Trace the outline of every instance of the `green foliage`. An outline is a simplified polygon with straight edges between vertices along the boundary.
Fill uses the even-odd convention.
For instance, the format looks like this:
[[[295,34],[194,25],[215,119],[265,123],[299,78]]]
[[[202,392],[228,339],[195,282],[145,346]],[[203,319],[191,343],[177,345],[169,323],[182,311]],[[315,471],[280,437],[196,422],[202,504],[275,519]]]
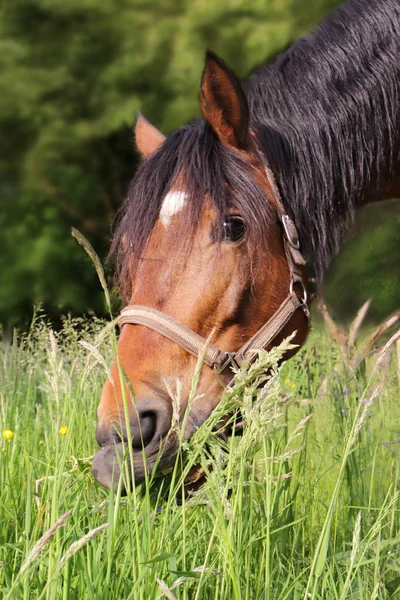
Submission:
[[[76,227],[89,239],[102,259],[107,255],[112,219],[125,194],[137,160],[133,150],[131,130],[138,108],[165,133],[199,115],[198,90],[205,49],[210,48],[221,54],[242,77],[272,58],[318,22],[339,0],[316,0],[306,3],[295,0],[215,0],[155,0],[151,2],[139,0],[7,0],[3,3],[0,30],[0,194],[2,206],[0,221],[1,256],[0,321],[8,326],[29,321],[33,303],[41,300],[53,318],[69,310],[76,314],[92,310],[99,314],[106,314],[101,289],[95,282],[94,274],[77,245],[70,241],[70,227]],[[387,252],[386,243],[380,253]]]
[[[367,206],[359,214],[357,222],[351,233],[350,238],[332,265],[324,290],[324,294],[328,302],[333,306],[338,317],[342,320],[346,320],[351,317],[365,300],[371,299],[370,315],[375,321],[380,320],[395,310],[399,309],[400,289],[399,264],[400,256],[400,203],[393,201]]]
[[[236,386],[189,443],[185,443],[169,478],[149,480],[126,497],[98,487],[90,471],[91,456],[95,450],[95,413],[105,376],[99,353],[111,360],[112,330],[100,321],[66,320],[61,331],[55,334],[39,319],[28,334],[0,347],[0,588],[2,598],[83,600],[171,598],[181,599],[322,600],[397,599],[400,591],[399,534],[398,385],[395,356],[370,357],[355,374],[340,361],[340,349],[323,332],[314,332],[306,347],[262,390],[256,388],[266,364],[276,369],[280,351],[262,355],[260,362],[239,375]],[[243,435],[224,442],[213,433],[221,416],[239,405],[245,424]],[[199,494],[178,505],[186,472],[200,462],[209,475]]]
[[[93,274],[76,244],[71,243],[69,228],[74,226],[86,235],[103,258],[107,254],[110,236],[110,223],[125,193],[135,165],[131,130],[138,108],[166,133],[199,114],[197,96],[205,49],[209,47],[220,52],[243,77],[316,23],[336,2],[321,0],[314,2],[305,10],[291,0],[217,2],[180,0],[156,0],[150,3],[142,0],[67,0],[14,0],[3,3],[0,37],[0,126],[2,150],[0,154],[0,194],[2,205],[0,224],[2,285],[0,295],[0,321],[9,325],[25,321],[34,301],[42,301],[53,317],[68,310],[78,314],[91,309],[104,314],[104,304]]]

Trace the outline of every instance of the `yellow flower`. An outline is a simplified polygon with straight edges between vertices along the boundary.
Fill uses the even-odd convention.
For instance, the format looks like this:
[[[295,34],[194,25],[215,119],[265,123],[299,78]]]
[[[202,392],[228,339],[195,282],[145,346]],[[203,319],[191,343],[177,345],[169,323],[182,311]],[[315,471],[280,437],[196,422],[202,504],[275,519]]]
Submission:
[[[290,387],[293,389],[297,386],[296,385],[295,383],[292,383]]]
[[[68,432],[68,427],[64,425],[60,427],[59,432],[60,435],[66,435]]]
[[[12,430],[6,429],[2,431],[3,439],[10,440],[14,437],[14,432]]]

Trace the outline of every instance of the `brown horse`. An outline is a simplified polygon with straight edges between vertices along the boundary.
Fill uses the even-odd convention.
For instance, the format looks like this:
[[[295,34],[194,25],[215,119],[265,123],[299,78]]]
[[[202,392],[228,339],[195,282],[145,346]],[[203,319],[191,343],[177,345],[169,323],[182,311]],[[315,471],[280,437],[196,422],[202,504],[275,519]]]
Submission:
[[[180,380],[183,416],[197,358],[206,338],[213,334],[198,386],[198,397],[185,420],[184,438],[188,438],[209,416],[221,399],[221,378],[229,384],[233,366],[253,357],[256,348],[269,348],[296,331],[294,342],[302,346],[308,331],[307,291],[310,266],[320,279],[357,210],[367,202],[397,195],[400,157],[400,7],[397,0],[351,0],[308,37],[299,41],[273,65],[262,68],[242,87],[233,73],[215,54],[207,53],[200,89],[201,118],[165,137],[140,115],[135,128],[136,144],[143,158],[123,208],[113,243],[122,295],[130,305],[122,314],[118,353],[119,363],[130,383],[122,390],[117,362],[112,367],[112,380],[106,381],[98,411],[97,439],[102,448],[94,458],[93,473],[104,486],[117,485],[124,440],[131,438],[135,483],[140,483],[161,455],[159,469],[171,464],[177,452],[177,445],[168,434],[172,417],[172,403],[165,383]],[[128,396],[128,407],[124,409],[123,393]]]

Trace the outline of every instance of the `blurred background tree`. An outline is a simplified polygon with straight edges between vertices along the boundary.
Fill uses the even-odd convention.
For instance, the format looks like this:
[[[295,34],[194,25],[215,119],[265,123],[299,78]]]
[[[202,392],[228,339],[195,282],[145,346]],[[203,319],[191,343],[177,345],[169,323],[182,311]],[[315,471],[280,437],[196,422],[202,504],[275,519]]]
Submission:
[[[165,133],[198,116],[198,91],[205,49],[210,48],[222,55],[241,77],[247,76],[260,65],[271,60],[297,38],[311,29],[340,2],[336,0],[314,0],[306,3],[296,0],[101,0],[4,0],[0,30],[0,197],[2,205],[0,216],[0,321],[6,328],[29,323],[34,303],[40,301],[49,315],[56,320],[64,312],[105,314],[103,296],[93,268],[69,233],[73,225],[85,234],[103,259],[107,257],[112,219],[123,198],[137,162],[131,133],[136,111],[140,110]],[[367,297],[373,296],[373,314],[378,317],[396,307],[400,296],[398,261],[400,244],[398,204],[391,203],[364,214],[342,259],[336,260],[325,292],[343,319]]]

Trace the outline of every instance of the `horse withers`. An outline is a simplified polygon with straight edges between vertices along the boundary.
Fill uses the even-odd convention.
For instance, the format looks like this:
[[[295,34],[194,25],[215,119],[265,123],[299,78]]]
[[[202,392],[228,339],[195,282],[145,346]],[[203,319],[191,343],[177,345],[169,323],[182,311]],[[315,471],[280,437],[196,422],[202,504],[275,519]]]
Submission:
[[[199,91],[202,117],[166,137],[140,115],[135,128],[136,145],[144,158],[132,183],[115,232],[113,246],[121,292],[128,304],[122,313],[117,359],[112,368],[112,379],[106,381],[98,410],[97,441],[102,447],[93,460],[94,477],[104,486],[118,485],[122,457],[130,438],[135,485],[157,464],[160,471],[172,463],[178,450],[176,438],[168,435],[172,418],[172,401],[166,388],[180,378],[182,419],[186,410],[197,356],[212,333],[197,391],[198,396],[184,420],[184,438],[189,438],[218,405],[221,397],[221,379],[228,384],[232,378],[232,368],[255,354],[257,348],[270,348],[295,331],[294,344],[303,345],[308,329],[307,292],[309,284],[305,256],[320,279],[359,206],[371,201],[398,194],[400,103],[400,7],[396,0],[352,0],[331,16],[314,33],[298,42],[272,65],[262,68],[242,87],[234,74],[218,56],[208,52]],[[128,380],[121,385],[121,371]]]

